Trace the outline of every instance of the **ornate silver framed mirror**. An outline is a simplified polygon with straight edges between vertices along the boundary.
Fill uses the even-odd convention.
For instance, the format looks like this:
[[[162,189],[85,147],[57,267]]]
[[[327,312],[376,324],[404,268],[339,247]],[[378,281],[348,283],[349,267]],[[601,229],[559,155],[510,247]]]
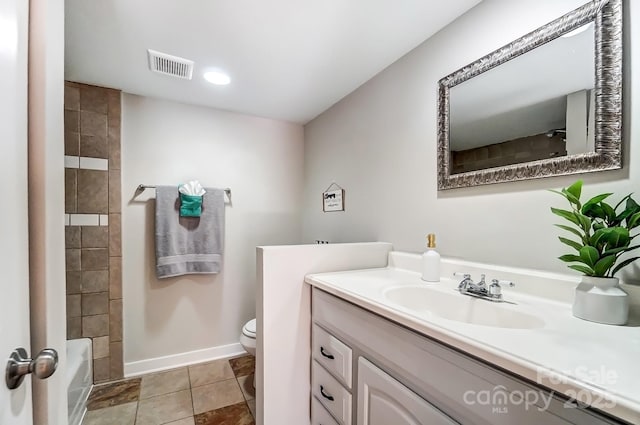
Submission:
[[[439,80],[438,117],[438,190],[553,176],[622,168],[622,0],[594,0]]]

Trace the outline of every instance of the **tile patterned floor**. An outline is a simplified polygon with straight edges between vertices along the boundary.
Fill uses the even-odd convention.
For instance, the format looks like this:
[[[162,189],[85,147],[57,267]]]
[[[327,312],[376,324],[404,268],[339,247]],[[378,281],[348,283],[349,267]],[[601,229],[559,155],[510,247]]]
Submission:
[[[255,360],[253,356],[246,355],[241,357],[219,360],[151,374],[94,387],[87,404],[87,412],[82,425],[255,425],[255,391],[252,384],[254,377]]]

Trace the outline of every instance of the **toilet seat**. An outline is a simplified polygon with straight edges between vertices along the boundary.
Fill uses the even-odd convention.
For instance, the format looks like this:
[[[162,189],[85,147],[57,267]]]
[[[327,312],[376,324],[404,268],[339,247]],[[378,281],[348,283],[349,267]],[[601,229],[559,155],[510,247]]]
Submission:
[[[252,319],[245,324],[242,330],[243,335],[247,336],[247,337],[255,339],[256,337],[256,319]]]

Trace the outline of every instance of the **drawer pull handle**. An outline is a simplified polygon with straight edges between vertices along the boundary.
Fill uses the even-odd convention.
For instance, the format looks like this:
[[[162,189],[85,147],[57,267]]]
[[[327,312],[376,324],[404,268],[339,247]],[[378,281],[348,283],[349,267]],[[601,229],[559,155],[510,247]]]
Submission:
[[[321,355],[325,357],[332,360],[335,358],[334,356],[325,352],[323,347],[321,345],[320,349]]]
[[[330,401],[334,401],[334,397],[325,393],[324,388],[321,384],[320,389],[320,391],[322,396]]]

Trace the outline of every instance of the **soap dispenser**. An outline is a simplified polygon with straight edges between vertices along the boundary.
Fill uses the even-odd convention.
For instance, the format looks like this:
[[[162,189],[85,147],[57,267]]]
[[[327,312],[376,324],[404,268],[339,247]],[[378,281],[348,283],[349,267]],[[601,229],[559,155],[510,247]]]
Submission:
[[[440,254],[435,250],[436,246],[435,239],[435,234],[429,234],[427,237],[427,249],[422,256],[422,280],[429,282],[440,282]]]

